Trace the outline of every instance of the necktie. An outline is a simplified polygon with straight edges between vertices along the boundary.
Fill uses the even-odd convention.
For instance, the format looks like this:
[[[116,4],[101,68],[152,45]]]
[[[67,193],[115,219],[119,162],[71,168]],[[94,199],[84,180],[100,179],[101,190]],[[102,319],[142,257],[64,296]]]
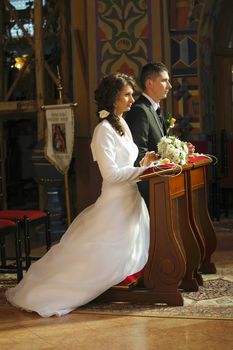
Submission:
[[[163,127],[163,119],[160,108],[159,106],[156,111],[157,114],[160,122],[162,125]]]
[[[165,135],[166,133],[166,129],[163,117],[161,111],[160,107],[158,107],[156,111],[157,114],[161,123],[164,133]]]

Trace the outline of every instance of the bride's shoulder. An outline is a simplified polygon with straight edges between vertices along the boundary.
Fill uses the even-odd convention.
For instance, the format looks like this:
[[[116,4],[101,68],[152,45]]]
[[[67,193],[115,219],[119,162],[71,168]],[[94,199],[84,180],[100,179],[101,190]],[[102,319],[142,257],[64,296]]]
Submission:
[[[104,120],[101,122],[95,127],[94,132],[95,133],[100,133],[108,131],[112,131],[113,129],[111,125],[107,120]]]
[[[96,126],[93,133],[93,137],[94,139],[98,139],[112,138],[114,137],[114,130],[111,125],[107,120],[104,120]]]

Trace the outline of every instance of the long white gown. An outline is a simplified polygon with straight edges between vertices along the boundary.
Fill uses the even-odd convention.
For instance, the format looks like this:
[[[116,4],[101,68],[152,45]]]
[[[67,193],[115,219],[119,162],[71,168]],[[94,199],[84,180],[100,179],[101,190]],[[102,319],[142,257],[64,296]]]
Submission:
[[[32,264],[25,276],[17,286],[6,291],[7,300],[15,306],[28,311],[34,311],[45,318],[54,315],[60,316],[68,313],[80,306],[85,304],[92,300],[114,285],[119,283],[129,275],[136,273],[144,267],[148,259],[149,239],[149,217],[145,203],[138,191],[136,182],[140,174],[144,171],[145,167],[134,167],[133,165],[138,153],[137,146],[133,143],[131,133],[122,117],[121,123],[126,131],[126,136],[120,136],[105,119],[95,128],[91,146],[93,157],[98,163],[103,179],[102,190],[101,194],[95,203],[87,208],[77,216],[61,239],[59,243],[55,245],[39,260]]]

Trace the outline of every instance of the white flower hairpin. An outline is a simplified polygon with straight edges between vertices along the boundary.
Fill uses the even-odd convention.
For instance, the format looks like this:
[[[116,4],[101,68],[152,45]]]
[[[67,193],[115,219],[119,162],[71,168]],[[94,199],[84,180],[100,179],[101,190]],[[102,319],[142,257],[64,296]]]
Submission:
[[[102,119],[107,118],[109,115],[111,113],[105,110],[101,110],[97,113],[99,113],[99,117]]]

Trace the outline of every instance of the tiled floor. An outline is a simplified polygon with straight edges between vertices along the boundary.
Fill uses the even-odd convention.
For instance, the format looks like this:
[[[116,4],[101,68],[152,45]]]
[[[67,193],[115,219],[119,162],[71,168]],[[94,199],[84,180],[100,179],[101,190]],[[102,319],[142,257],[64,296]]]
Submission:
[[[151,349],[161,350],[165,350],[169,349],[173,350],[231,350],[233,347],[233,320],[210,320],[163,318],[126,316],[97,315],[72,313],[66,316],[62,317],[41,318],[35,314],[21,311],[16,309],[9,305],[5,305],[0,308],[0,350],[25,349],[50,349],[113,350],[129,349],[138,350],[147,350]],[[232,267],[233,257],[233,235],[228,235],[227,246],[222,246],[220,241],[219,248],[213,256],[213,260],[216,264],[219,270]]]
[[[72,314],[59,318],[42,319],[35,315],[25,313],[6,306],[1,312],[0,327],[0,347],[2,350],[11,349],[57,349],[108,350],[112,349],[117,350],[123,349],[146,350],[152,349],[165,350],[165,349],[184,350],[188,349],[205,350],[209,349],[214,350],[224,349],[225,350],[232,349],[233,339],[233,321],[197,320],[172,319],[143,317],[128,317]]]

